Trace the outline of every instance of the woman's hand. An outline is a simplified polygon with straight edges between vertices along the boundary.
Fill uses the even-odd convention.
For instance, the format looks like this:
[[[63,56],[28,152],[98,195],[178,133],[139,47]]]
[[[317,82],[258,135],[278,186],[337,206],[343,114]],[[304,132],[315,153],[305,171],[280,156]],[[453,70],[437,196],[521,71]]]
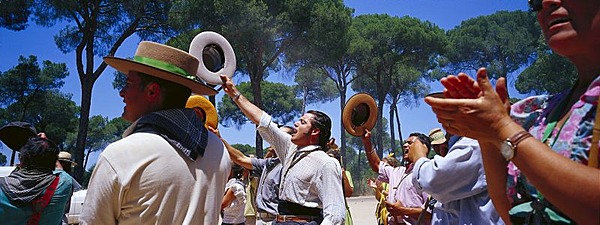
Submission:
[[[444,90],[444,94],[446,98],[456,98],[454,99],[466,98],[473,99],[479,97],[481,93],[481,90],[476,82],[470,77],[464,73],[459,73],[457,76],[451,75],[441,79],[440,81],[445,88]]]
[[[496,92],[487,77],[487,71],[483,68],[477,71],[477,83],[470,83],[465,75],[463,78],[452,79],[445,81],[447,90],[445,96],[458,97],[460,99],[445,99],[429,97],[425,97],[425,102],[431,106],[439,121],[449,133],[468,137],[482,141],[494,141],[498,139],[496,136],[503,127],[512,122],[507,110],[509,105],[506,93],[505,79],[499,79]],[[475,96],[475,91],[477,87],[481,89],[476,98],[468,98]],[[499,94],[503,95],[502,99]]]

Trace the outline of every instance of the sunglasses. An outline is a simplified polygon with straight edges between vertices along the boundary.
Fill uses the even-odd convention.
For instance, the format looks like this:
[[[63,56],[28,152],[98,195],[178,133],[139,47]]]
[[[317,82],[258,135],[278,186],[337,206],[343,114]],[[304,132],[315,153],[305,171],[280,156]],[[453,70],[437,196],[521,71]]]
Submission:
[[[531,10],[531,11],[536,12],[541,10],[543,6],[542,5],[542,0],[528,0],[529,6]]]

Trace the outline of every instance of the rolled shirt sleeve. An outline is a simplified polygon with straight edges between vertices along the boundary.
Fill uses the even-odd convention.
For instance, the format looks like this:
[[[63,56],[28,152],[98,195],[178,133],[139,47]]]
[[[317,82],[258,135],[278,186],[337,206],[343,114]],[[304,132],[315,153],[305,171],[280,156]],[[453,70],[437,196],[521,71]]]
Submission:
[[[291,136],[278,128],[276,124],[272,122],[272,118],[268,113],[263,112],[260,120],[257,129],[262,138],[274,147],[278,157],[280,158],[281,162],[285,162],[286,157],[288,157],[288,153],[290,148],[293,144],[291,141]]]

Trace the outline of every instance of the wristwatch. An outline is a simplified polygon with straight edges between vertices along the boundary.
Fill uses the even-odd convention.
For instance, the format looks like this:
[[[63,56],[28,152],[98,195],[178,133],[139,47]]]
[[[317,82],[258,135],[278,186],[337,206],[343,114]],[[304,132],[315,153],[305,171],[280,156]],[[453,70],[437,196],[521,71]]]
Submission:
[[[509,138],[508,138],[501,143],[500,149],[501,155],[507,160],[505,161],[510,161],[516,154],[516,149],[519,143],[527,138],[532,137],[532,135],[527,131],[521,131],[516,134]]]

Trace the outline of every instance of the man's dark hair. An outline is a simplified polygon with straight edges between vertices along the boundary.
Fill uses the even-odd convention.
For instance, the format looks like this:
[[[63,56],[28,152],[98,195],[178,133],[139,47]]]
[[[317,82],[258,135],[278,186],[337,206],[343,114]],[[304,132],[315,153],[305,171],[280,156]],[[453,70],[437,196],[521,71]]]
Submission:
[[[55,143],[48,139],[35,136],[29,139],[27,143],[20,149],[19,154],[19,159],[23,168],[33,168],[47,170],[52,170],[55,168],[55,164],[58,158],[59,149]]]
[[[431,139],[426,135],[421,133],[415,132],[410,134],[409,137],[412,136],[416,136],[420,141],[421,142],[426,145],[427,149],[430,150],[432,149],[431,143]]]
[[[243,173],[244,169],[242,166],[235,164],[233,164],[231,169],[232,177],[232,178],[241,179],[243,177]]]
[[[160,85],[161,90],[164,94],[165,98],[163,104],[163,109],[185,108],[186,103],[191,94],[191,90],[188,88],[182,85],[166,80],[150,75],[144,73],[138,72],[141,79],[140,84],[140,88],[145,88],[148,84],[152,83],[156,83]]]
[[[341,166],[342,164],[342,160],[341,155],[339,151],[340,150],[333,149],[329,149],[326,153],[330,156],[336,159],[340,164]]]
[[[310,121],[312,127],[317,128],[320,130],[319,141],[319,147],[320,145],[325,152],[328,148],[326,147],[331,135],[331,119],[325,113],[315,110],[310,110],[306,112],[314,115],[312,121]]]

